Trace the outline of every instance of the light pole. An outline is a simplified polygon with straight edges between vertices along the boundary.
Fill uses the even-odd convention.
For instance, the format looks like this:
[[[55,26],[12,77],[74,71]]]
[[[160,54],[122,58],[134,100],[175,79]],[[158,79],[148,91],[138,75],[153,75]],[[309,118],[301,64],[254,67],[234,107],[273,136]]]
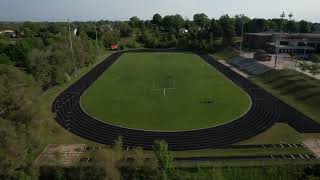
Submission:
[[[242,16],[242,23],[241,34],[241,38],[240,49],[240,53],[242,53],[243,40],[244,28],[244,14],[240,15]]]
[[[76,70],[77,72],[76,64],[74,58],[74,54],[72,40],[71,33],[70,22],[68,18],[68,25],[69,37],[71,52],[72,58],[74,69],[74,75],[76,78]]]
[[[308,44],[307,39],[303,39],[304,41],[305,46],[304,50],[304,54],[303,58],[305,61],[307,47]]]
[[[276,69],[277,68],[277,64],[279,49],[279,43],[280,45],[279,40],[277,36],[277,39],[275,43],[275,52],[276,50],[275,54],[276,52],[275,61],[274,68]]]
[[[283,21],[285,17],[286,16],[284,12],[280,15],[281,19],[281,28],[280,32],[282,32],[283,28]]]
[[[98,40],[97,27],[96,23],[95,21],[95,26],[96,40],[96,62],[100,61],[99,60],[99,49]]]
[[[281,19],[281,27],[279,35],[277,37],[276,44],[275,42],[276,48],[276,53],[275,62],[275,66],[274,66],[276,70],[277,65],[278,55],[281,42],[281,37],[283,30],[283,21],[285,17],[286,16],[284,10],[283,13],[280,15]]]

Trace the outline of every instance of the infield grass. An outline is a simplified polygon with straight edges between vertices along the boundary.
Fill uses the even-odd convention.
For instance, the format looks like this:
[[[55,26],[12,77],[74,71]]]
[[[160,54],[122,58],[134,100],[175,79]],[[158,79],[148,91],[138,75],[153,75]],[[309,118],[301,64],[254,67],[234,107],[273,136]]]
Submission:
[[[125,53],[107,70],[97,80],[81,97],[81,102],[82,106],[86,112],[102,121],[125,127],[148,130],[173,131],[189,130],[214,126],[230,122],[247,112],[250,106],[250,98],[243,90],[234,84],[219,72],[195,54],[189,53]]]

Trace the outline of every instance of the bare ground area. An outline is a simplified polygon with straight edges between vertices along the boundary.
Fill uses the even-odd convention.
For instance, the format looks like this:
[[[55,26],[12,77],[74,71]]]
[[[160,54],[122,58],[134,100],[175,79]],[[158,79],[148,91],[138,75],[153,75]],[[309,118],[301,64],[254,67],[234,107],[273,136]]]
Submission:
[[[303,140],[303,144],[308,148],[314,153],[318,156],[320,156],[320,139],[310,138],[311,139],[306,139],[304,142]]]
[[[36,157],[35,163],[38,165],[54,165],[71,166],[75,164],[78,161],[79,157],[82,153],[86,146],[85,144],[49,144],[37,158]]]

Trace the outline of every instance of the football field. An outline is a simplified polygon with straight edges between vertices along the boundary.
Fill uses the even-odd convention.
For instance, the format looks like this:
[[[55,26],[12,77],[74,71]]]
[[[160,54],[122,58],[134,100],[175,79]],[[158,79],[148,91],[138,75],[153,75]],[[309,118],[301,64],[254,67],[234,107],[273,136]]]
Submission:
[[[147,130],[174,131],[190,130],[215,126],[230,122],[248,111],[251,102],[249,97],[244,91],[229,80],[195,54],[189,53],[125,53],[108,69],[98,79],[92,86],[88,88],[81,98],[81,104],[84,110],[93,117],[105,122],[124,127]]]

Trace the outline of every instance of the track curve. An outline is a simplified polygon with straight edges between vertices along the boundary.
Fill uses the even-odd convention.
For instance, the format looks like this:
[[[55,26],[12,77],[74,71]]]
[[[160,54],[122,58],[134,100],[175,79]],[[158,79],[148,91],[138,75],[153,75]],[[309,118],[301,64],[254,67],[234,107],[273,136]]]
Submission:
[[[134,147],[139,146],[148,149],[152,148],[154,140],[161,139],[167,141],[171,150],[189,150],[210,148],[227,146],[247,139],[256,136],[272,126],[275,122],[280,121],[282,116],[280,112],[284,109],[286,113],[293,109],[281,101],[265,91],[247,79],[241,76],[226,66],[216,61],[207,54],[196,52],[202,59],[222,73],[240,87],[248,93],[252,101],[251,109],[243,116],[227,124],[210,128],[197,130],[178,132],[158,132],[138,130],[124,128],[112,125],[98,120],[85,113],[80,106],[80,97],[86,89],[90,87],[103,72],[111,66],[124,52],[118,52],[113,54],[81,78],[67,89],[57,96],[52,105],[52,112],[56,114],[56,120],[59,124],[72,133],[95,142],[109,145],[114,143],[114,140],[121,136],[125,146]],[[152,52],[155,50],[133,50],[128,52]],[[157,50],[157,52],[161,51],[166,52],[173,52],[176,50]],[[299,114],[302,119],[307,119],[301,113],[293,111]],[[320,126],[317,130],[320,130]]]

